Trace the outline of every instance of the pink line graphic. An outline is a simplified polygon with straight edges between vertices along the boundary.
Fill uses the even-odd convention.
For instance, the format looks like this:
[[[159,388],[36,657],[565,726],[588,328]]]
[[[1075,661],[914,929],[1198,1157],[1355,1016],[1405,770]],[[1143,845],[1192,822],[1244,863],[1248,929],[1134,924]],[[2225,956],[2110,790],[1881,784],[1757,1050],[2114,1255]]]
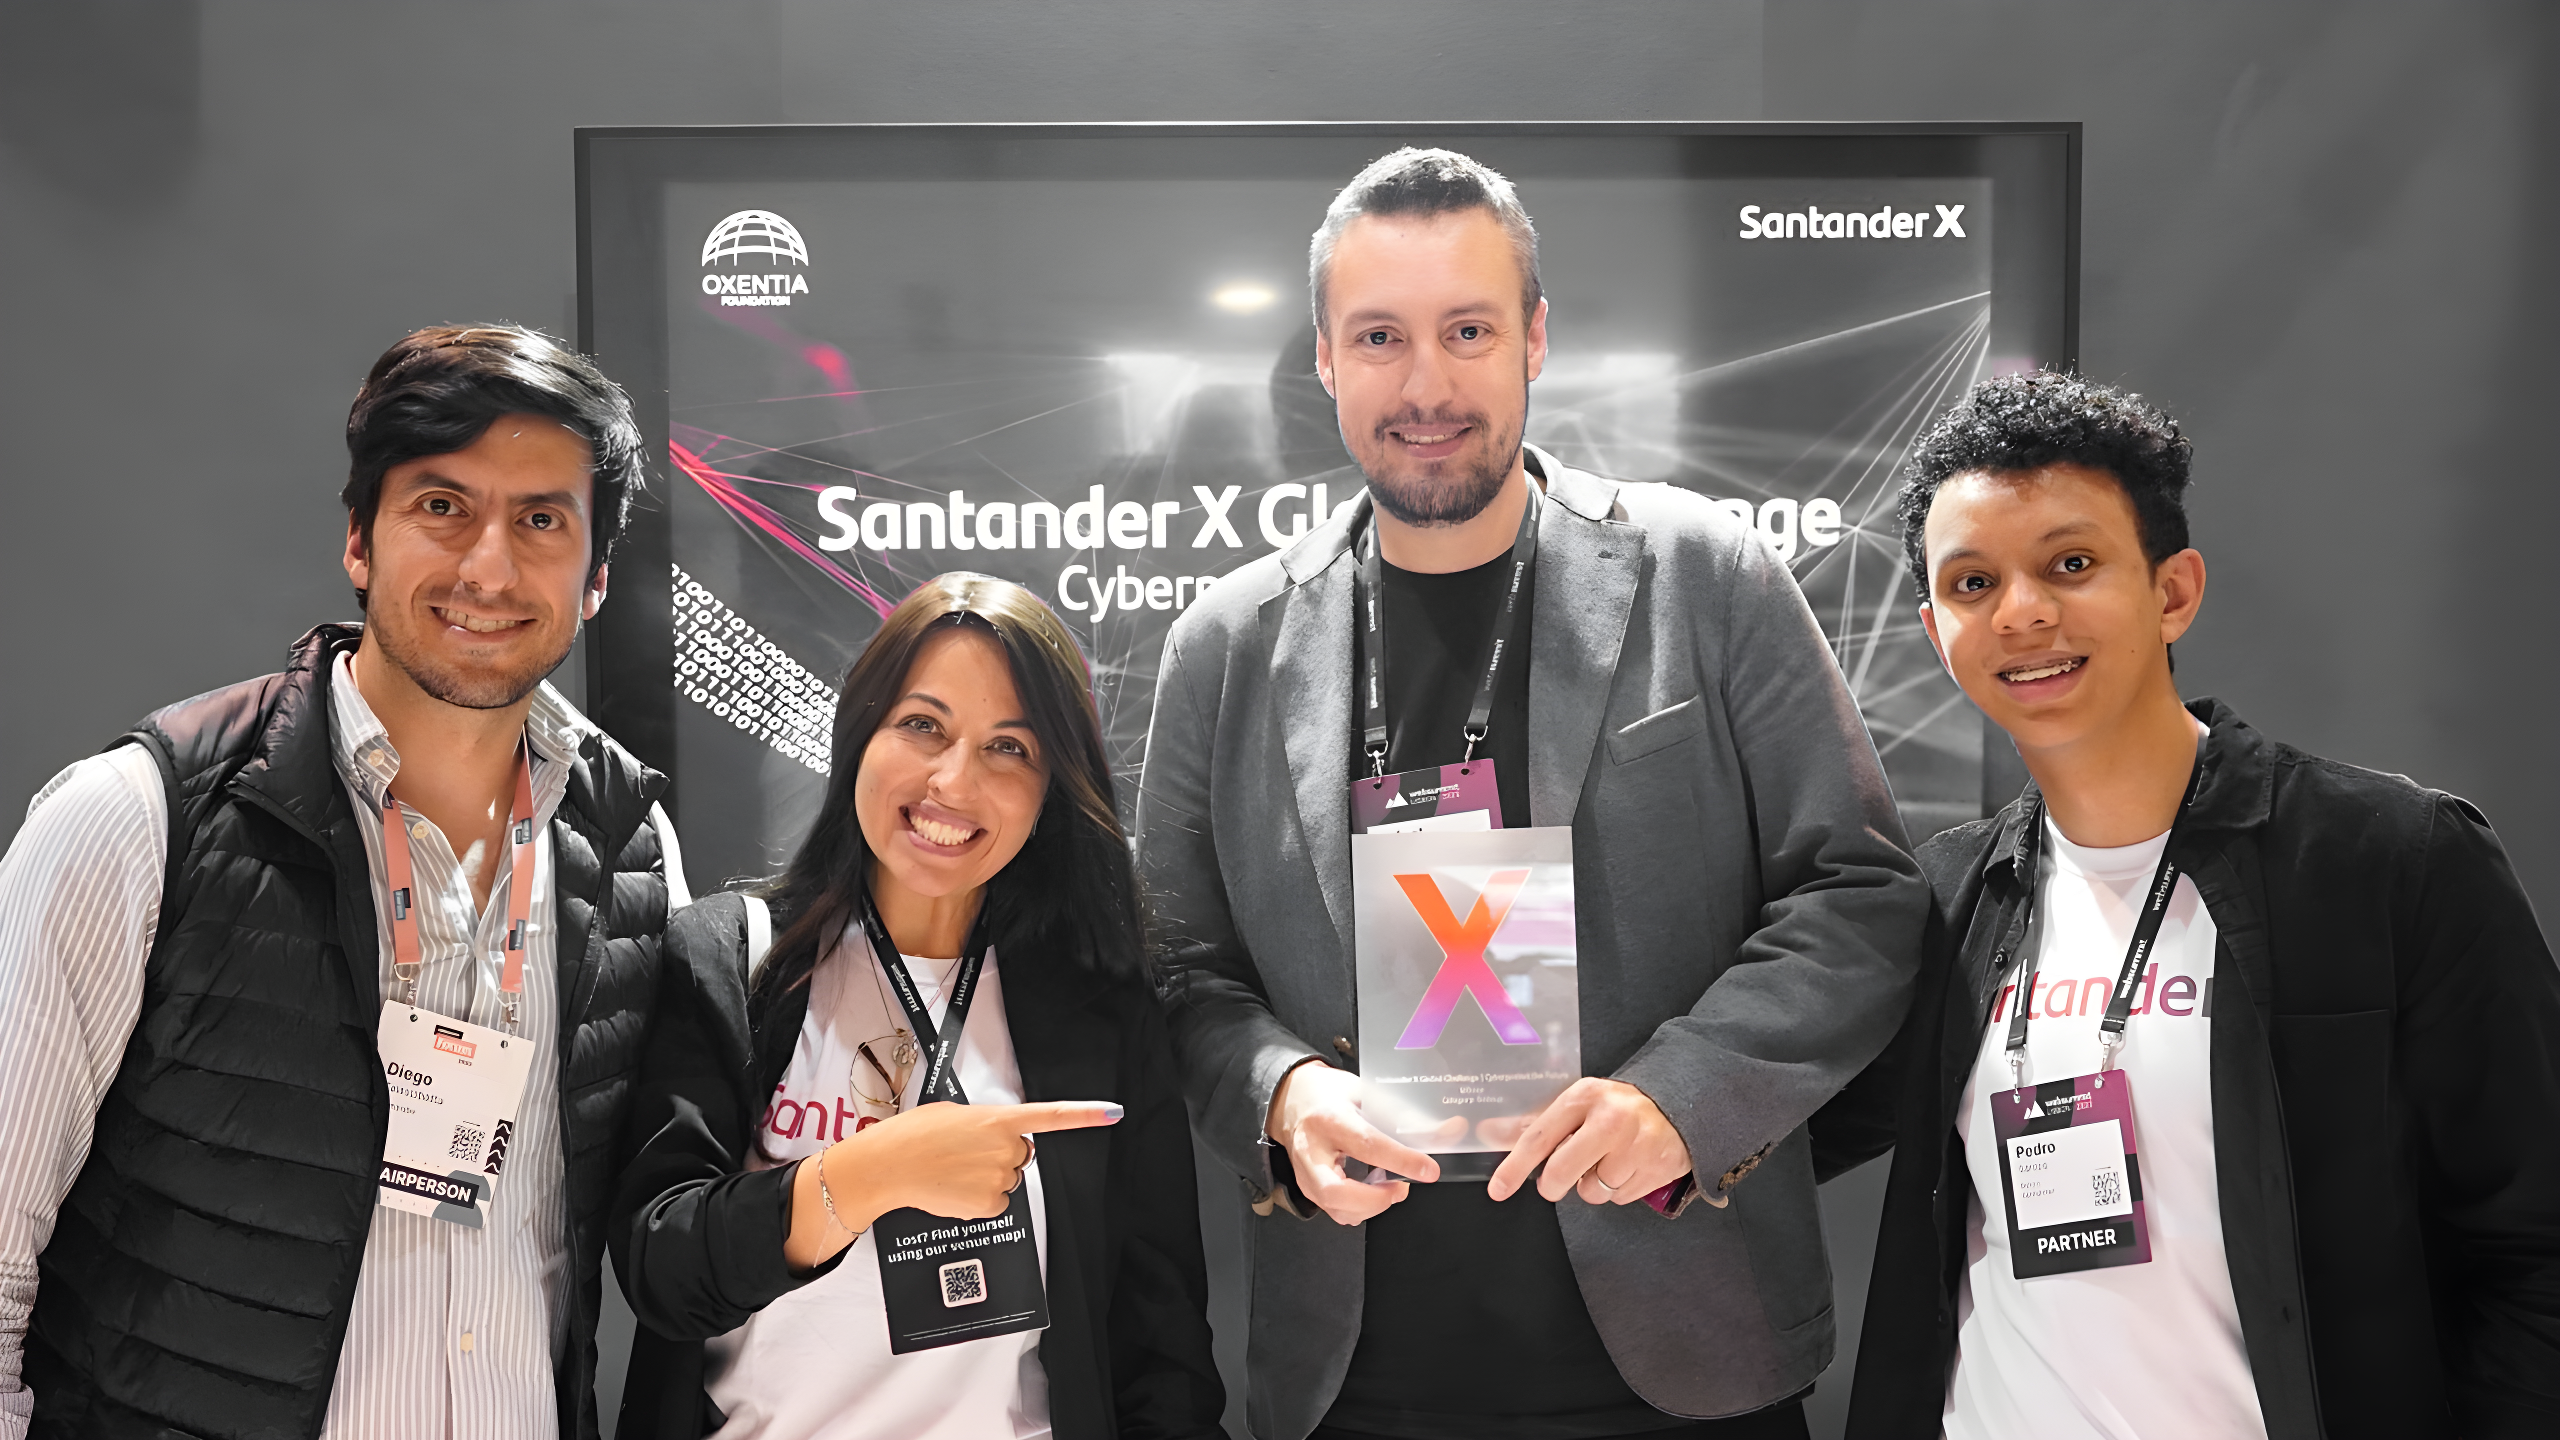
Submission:
[[[775,511],[744,493],[736,483],[754,479],[718,470],[679,442],[670,441],[671,462],[744,527],[764,533],[787,547],[862,599],[884,618],[894,607],[894,603],[795,534]]]

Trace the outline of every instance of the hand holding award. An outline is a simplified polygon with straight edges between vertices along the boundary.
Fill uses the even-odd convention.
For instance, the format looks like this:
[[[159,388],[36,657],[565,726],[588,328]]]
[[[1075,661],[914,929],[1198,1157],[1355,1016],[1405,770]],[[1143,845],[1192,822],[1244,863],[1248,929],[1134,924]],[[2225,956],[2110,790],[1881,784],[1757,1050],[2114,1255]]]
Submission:
[[[1640,1200],[1692,1171],[1687,1144],[1654,1102],[1636,1087],[1614,1080],[1586,1077],[1576,1081],[1525,1127],[1508,1157],[1494,1171],[1487,1192],[1496,1201],[1512,1196],[1544,1162],[1537,1189],[1544,1198],[1557,1202],[1570,1191],[1589,1203],[1625,1204]]]
[[[1438,1180],[1439,1166],[1432,1156],[1398,1142],[1369,1122],[1361,1112],[1362,1080],[1317,1060],[1301,1064],[1284,1076],[1270,1107],[1265,1134],[1287,1151],[1299,1191],[1340,1225],[1356,1225],[1406,1198],[1410,1187],[1403,1178],[1386,1182],[1350,1178],[1343,1162],[1356,1159],[1387,1172],[1426,1182]]]

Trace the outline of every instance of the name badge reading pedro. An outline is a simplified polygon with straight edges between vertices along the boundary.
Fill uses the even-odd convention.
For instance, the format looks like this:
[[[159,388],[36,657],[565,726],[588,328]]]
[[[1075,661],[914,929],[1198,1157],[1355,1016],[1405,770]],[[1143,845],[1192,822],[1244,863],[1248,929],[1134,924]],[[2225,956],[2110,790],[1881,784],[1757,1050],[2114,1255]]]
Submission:
[[[385,1003],[378,1030],[378,1047],[390,1096],[390,1117],[378,1183],[378,1199],[385,1207],[482,1229],[513,1138],[534,1047],[530,1040],[395,1002]]]
[[[2112,1070],[1993,1094],[1991,1102],[2014,1275],[2021,1279],[2149,1262],[2151,1257],[2136,1154],[2129,1085],[2124,1071]]]

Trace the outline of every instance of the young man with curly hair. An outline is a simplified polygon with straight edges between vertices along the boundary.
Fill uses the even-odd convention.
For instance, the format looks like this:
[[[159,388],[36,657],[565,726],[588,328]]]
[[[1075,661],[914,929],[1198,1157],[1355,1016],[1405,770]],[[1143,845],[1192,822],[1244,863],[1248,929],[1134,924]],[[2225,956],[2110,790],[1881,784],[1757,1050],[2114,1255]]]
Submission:
[[[1849,1435],[1995,1440],[2129,1440],[2133,1437],[2516,1436],[2560,1434],[2560,974],[2500,843],[2480,810],[2455,796],[2304,753],[2258,733],[2219,700],[2180,701],[2169,647],[2196,622],[2207,580],[2183,510],[2191,447],[2172,421],[2137,397],[2050,372],[1983,382],[1915,447],[1899,511],[1925,628],[1963,691],[2015,740],[2032,782],[2000,815],[1938,835],[1918,850],[1937,905],[1920,992],[1897,1044],[1815,1121],[1825,1173],[1896,1147],[1857,1371]]]

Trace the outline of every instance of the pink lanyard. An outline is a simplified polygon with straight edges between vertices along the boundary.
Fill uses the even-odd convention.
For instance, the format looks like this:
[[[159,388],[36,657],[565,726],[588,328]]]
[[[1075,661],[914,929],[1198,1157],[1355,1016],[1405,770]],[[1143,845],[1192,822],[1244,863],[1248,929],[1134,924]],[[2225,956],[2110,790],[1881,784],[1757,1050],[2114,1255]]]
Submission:
[[[517,1029],[523,984],[523,960],[530,915],[535,830],[529,761],[521,750],[508,835],[513,848],[509,889],[509,912],[500,985],[508,1028]],[[413,870],[408,831],[395,797],[386,786],[383,813],[385,856],[391,892],[395,974],[405,987],[405,1002],[415,1008],[423,962],[414,909]]]

